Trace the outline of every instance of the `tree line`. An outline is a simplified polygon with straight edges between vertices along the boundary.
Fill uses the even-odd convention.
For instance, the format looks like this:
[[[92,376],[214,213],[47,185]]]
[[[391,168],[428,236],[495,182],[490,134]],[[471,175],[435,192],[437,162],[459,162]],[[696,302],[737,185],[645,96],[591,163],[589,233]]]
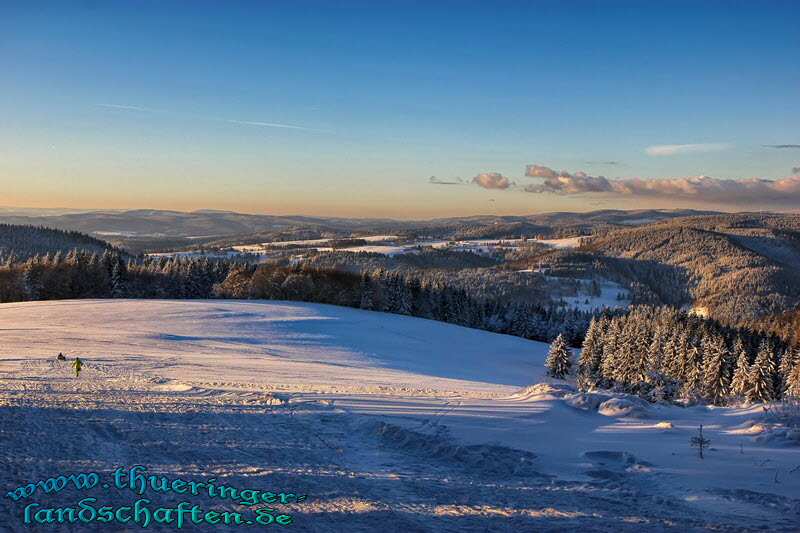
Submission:
[[[800,396],[800,351],[776,335],[739,327],[732,327],[668,307],[636,306],[623,315],[596,318],[591,321],[582,344],[577,380],[582,388],[614,388],[639,395],[651,401],[685,400],[689,402],[702,401],[719,405],[745,401],[760,402],[779,400],[786,396]]]
[[[411,274],[380,269],[360,274],[335,268],[315,267],[305,263],[290,265],[279,263],[248,264],[207,258],[163,258],[125,259],[116,251],[107,250],[102,254],[75,249],[65,255],[61,253],[37,255],[24,262],[8,261],[0,267],[0,302],[85,298],[130,298],[205,299],[216,298],[290,300],[332,304],[419,317],[546,342],[561,334],[573,345],[578,345],[594,316],[613,316],[613,311],[591,313],[572,308],[512,302],[499,298],[478,298],[462,287],[451,286],[435,279],[424,279]]]
[[[775,333],[728,325],[669,307],[634,306],[626,310],[581,311],[575,308],[529,304],[505,299],[475,296],[466,288],[400,271],[375,270],[360,273],[306,264],[261,263],[256,265],[202,257],[125,259],[119,252],[108,249],[101,253],[75,249],[67,253],[36,255],[23,262],[8,260],[0,266],[0,302],[78,298],[217,298],[290,300],[333,304],[418,317],[550,343],[561,335],[564,345],[582,346],[577,376],[580,387],[614,388],[637,394],[652,401],[687,400],[723,404],[745,400],[756,402],[777,400],[789,395],[800,395],[800,356],[798,349]]]

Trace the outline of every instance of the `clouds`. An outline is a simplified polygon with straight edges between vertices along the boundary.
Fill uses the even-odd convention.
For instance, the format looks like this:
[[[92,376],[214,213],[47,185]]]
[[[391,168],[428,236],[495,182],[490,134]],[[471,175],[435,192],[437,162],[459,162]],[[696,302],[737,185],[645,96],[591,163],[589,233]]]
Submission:
[[[780,149],[800,149],[800,144],[781,144],[779,145],[765,145],[763,146],[773,148]]]
[[[480,174],[474,177],[472,181],[474,183],[481,187],[488,189],[508,189],[511,185],[510,180],[499,173],[494,172]]]
[[[794,175],[800,175],[800,167],[793,167],[791,173]]]
[[[699,153],[723,150],[730,149],[732,145],[725,143],[708,143],[706,144],[691,144],[669,145],[655,145],[647,147],[645,151],[648,155],[655,156],[661,156],[685,153]]]
[[[613,188],[611,184],[605,177],[593,177],[581,172],[575,174],[571,174],[563,170],[555,171],[547,167],[535,165],[527,165],[525,175],[529,177],[541,178],[545,180],[544,184],[528,185],[523,189],[527,192],[531,192],[538,193],[547,192],[559,194],[574,194],[584,192],[610,192]]]
[[[557,178],[559,174],[549,168],[544,166],[540,166],[533,164],[526,166],[525,176],[531,177],[535,177],[547,179],[553,179]],[[564,175],[568,175],[565,171],[561,171]]]
[[[562,195],[569,195],[585,193],[603,193],[609,195],[691,200],[722,203],[743,204],[772,201],[779,203],[796,202],[800,201],[800,177],[795,177],[772,180],[753,178],[733,180],[701,176],[689,178],[675,178],[646,180],[637,178],[629,179],[608,179],[602,176],[594,177],[581,172],[573,174],[565,171],[555,171],[547,167],[532,165],[527,165],[526,176],[544,179],[544,183],[525,186],[524,191],[534,193],[548,193]]]
[[[459,177],[457,177],[450,181],[445,181],[440,179],[435,176],[431,176],[429,179],[429,184],[440,185],[466,185],[468,182]]]

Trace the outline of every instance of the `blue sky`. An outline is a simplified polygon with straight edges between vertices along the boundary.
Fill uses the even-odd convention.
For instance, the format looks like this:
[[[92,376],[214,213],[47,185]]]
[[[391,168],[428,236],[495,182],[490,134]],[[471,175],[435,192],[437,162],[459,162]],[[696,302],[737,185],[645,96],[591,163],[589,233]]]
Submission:
[[[0,176],[6,189],[5,205],[198,209],[213,208],[255,212],[410,218],[482,213],[521,214],[555,210],[655,207],[767,208],[777,198],[785,209],[800,199],[796,182],[756,186],[732,195],[707,193],[733,182],[707,183],[679,195],[627,186],[627,180],[692,178],[789,180],[800,165],[800,149],[764,146],[798,145],[800,66],[800,2],[759,1],[361,2],[234,2],[162,1],[0,2]],[[525,176],[526,164],[566,170],[559,177],[571,180],[579,172],[621,181],[619,186],[555,187],[529,194],[542,178]],[[477,179],[499,189],[486,189],[474,177],[495,172],[508,181]]]

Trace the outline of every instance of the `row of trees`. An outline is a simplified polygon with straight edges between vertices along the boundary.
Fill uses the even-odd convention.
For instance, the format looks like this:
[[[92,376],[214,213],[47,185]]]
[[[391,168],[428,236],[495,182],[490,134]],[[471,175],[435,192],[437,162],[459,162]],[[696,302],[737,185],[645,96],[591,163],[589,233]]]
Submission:
[[[358,274],[331,268],[316,268],[306,264],[287,266],[263,264],[257,265],[233,265],[227,278],[215,288],[215,296],[226,298],[283,299],[329,303],[425,318],[463,326],[548,342],[562,332],[571,343],[579,344],[594,314],[573,309],[508,302],[504,299],[474,297],[467,289],[395,271],[380,270]]]
[[[102,255],[75,249],[67,254],[35,256],[23,263],[10,263],[0,266],[0,302],[84,298],[203,298],[264,299],[305,301],[340,305],[426,318],[458,325],[548,342],[561,333],[572,344],[580,344],[594,314],[574,309],[509,302],[500,298],[481,298],[471,295],[467,289],[394,271],[379,270],[360,274],[333,268],[316,268],[304,263],[292,265],[273,263],[252,264],[212,260],[207,257],[133,260],[126,261],[115,251],[106,250]]]
[[[624,315],[593,319],[586,333],[579,362],[578,383],[583,387],[616,388],[635,393],[652,401],[682,398],[691,401],[700,400],[715,404],[744,401],[758,402],[778,400],[787,395],[800,396],[800,352],[774,334],[765,334],[746,329],[726,327],[717,322],[665,307],[660,308],[641,306],[633,308]]]
[[[106,250],[121,252],[106,242],[76,231],[69,231],[26,225],[20,225],[0,224],[0,264],[7,264],[11,262],[23,262],[32,257],[60,251],[65,255],[75,248],[88,251],[101,253]]]
[[[214,298],[214,285],[224,281],[231,265],[225,261],[212,261],[207,258],[199,259],[146,259],[142,261],[126,260],[119,252],[107,249],[102,254],[75,249],[66,254],[58,252],[54,254],[36,255],[21,263],[8,261],[0,267],[0,302],[85,298],[131,297],[136,298]]]

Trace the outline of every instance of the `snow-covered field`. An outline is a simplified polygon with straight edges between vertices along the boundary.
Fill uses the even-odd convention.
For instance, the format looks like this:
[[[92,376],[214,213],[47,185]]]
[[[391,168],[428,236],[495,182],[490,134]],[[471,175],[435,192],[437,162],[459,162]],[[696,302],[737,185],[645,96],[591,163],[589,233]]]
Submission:
[[[787,438],[765,439],[762,406],[744,408],[674,407],[647,405],[632,398],[605,393],[581,394],[561,382],[522,388],[542,380],[546,344],[419,319],[316,304],[278,302],[97,300],[0,304],[0,475],[3,491],[61,474],[95,471],[106,478],[116,467],[145,466],[149,474],[269,491],[308,495],[306,501],[271,504],[275,511],[292,515],[291,528],[300,531],[750,531],[758,529],[796,531],[800,515],[800,449]],[[88,490],[67,489],[19,500],[1,499],[0,522],[3,531],[37,531],[22,523],[24,506],[35,501],[45,507],[73,506],[84,496],[98,498],[97,505],[124,506],[141,497],[131,490],[98,487]],[[208,510],[240,512],[246,520],[255,516],[254,507],[224,498],[147,491],[153,507],[173,507],[184,500]],[[114,522],[107,524],[44,524],[41,531],[134,530],[141,526]],[[701,423],[712,447],[701,460],[687,442]],[[59,351],[87,362],[79,379],[71,375],[70,363],[54,360]],[[222,523],[183,526],[186,531],[226,530]],[[176,530],[176,524],[152,524],[150,530]]]
[[[600,296],[593,296],[584,290],[576,297],[565,298],[571,307],[576,307],[583,311],[591,311],[595,309],[610,308],[608,309],[621,308],[626,308],[630,305],[630,301],[626,298],[628,294],[628,290],[620,284],[611,281],[599,280]],[[619,300],[616,297],[621,294],[627,299]]]
[[[567,296],[563,298],[569,307],[573,308],[577,308],[582,311],[591,311],[604,308],[613,309],[617,308],[624,309],[629,307],[628,290],[619,283],[606,280],[598,280],[598,284],[600,289],[600,296],[595,296],[590,294],[589,285],[590,281],[585,279],[564,277],[549,276],[545,276],[545,279],[556,282],[567,279],[576,279],[580,281],[584,284],[577,296]],[[518,270],[518,272],[543,273],[548,269],[531,268],[529,269]],[[619,294],[623,296],[622,300],[616,299]]]
[[[583,237],[577,237],[547,240],[527,239],[475,239],[452,241],[437,239],[418,240],[408,245],[397,245],[392,243],[398,238],[394,235],[378,235],[380,236],[351,237],[355,239],[362,239],[370,244],[352,246],[335,249],[344,252],[365,252],[378,253],[390,256],[406,253],[417,253],[416,247],[422,246],[455,251],[464,251],[480,254],[488,254],[492,248],[512,249],[522,246],[526,243],[538,242],[556,249],[568,249],[576,247],[581,244]],[[234,251],[223,252],[207,251],[206,255],[210,257],[226,257],[231,258],[243,253],[254,254],[258,257],[265,256],[273,249],[288,248],[295,246],[301,246],[311,248],[321,252],[326,251],[334,251],[332,247],[320,246],[330,243],[331,239],[310,239],[302,240],[268,242],[257,244],[233,246]],[[194,258],[203,257],[201,253],[194,251],[178,251],[147,254],[154,257],[171,256]]]
[[[176,257],[180,259],[198,259],[207,258],[211,260],[235,260],[242,261],[246,260],[255,261],[260,261],[267,254],[256,252],[222,251],[218,250],[203,251],[205,252],[193,251],[165,252],[148,253],[148,256],[155,258],[167,257],[166,258]]]

